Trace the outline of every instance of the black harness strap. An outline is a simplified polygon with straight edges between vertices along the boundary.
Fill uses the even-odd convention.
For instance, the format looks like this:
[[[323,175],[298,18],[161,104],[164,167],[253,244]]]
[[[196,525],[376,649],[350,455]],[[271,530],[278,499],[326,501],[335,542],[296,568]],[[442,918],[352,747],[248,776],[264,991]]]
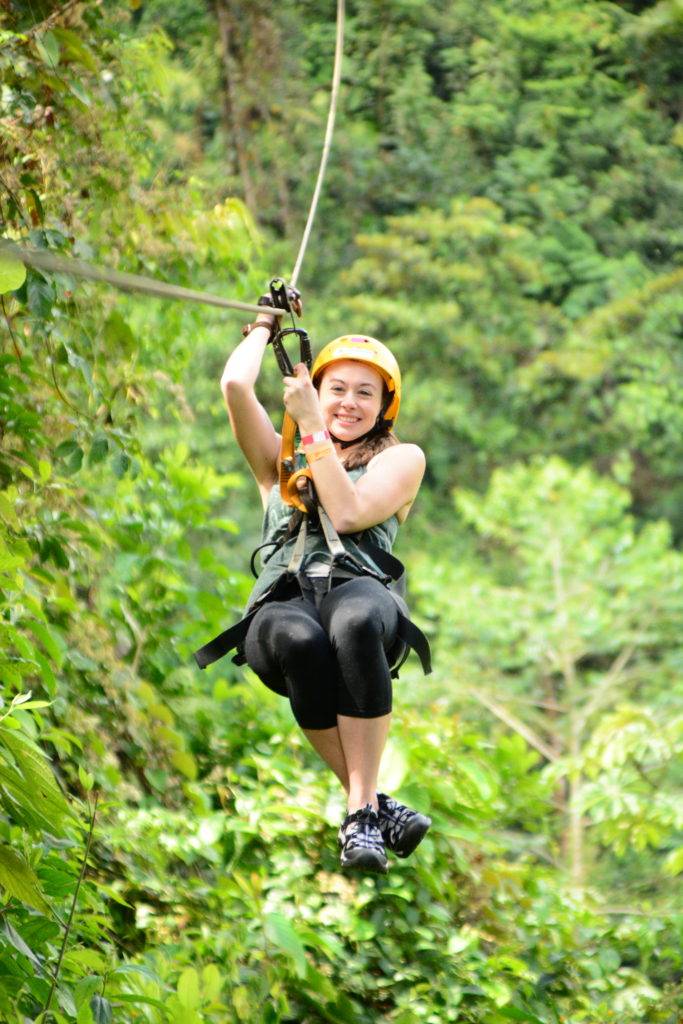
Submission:
[[[408,647],[413,649],[419,657],[423,671],[425,675],[431,674],[432,670],[430,645],[423,632],[405,615],[399,609],[398,624],[398,635]],[[398,675],[398,671],[407,657],[407,652],[393,671],[392,675]]]
[[[372,542],[365,541],[364,548],[373,560],[392,580],[389,589],[399,606],[398,623],[398,636],[406,646],[398,663],[393,669],[391,675],[395,678],[399,676],[399,671],[406,660],[411,647],[419,657],[425,676],[432,673],[430,645],[425,635],[411,620],[405,613],[406,572],[403,563],[395,556]]]
[[[241,648],[252,620],[259,609],[267,602],[277,599],[288,590],[292,581],[297,581],[299,588],[312,594],[317,605],[335,580],[367,575],[377,579],[385,585],[396,601],[398,608],[398,626],[397,639],[404,644],[398,663],[392,671],[392,677],[397,677],[411,647],[418,654],[425,675],[432,672],[430,645],[424,634],[408,617],[405,601],[406,577],[404,564],[391,553],[368,540],[363,540],[363,549],[379,568],[382,575],[374,571],[369,565],[363,564],[346,550],[324,509],[318,505],[320,525],[328,547],[330,558],[329,573],[317,579],[305,577],[305,551],[308,515],[303,515],[294,549],[286,571],[263,593],[244,617],[193,654],[197,664],[202,669],[219,659],[237,646],[239,653],[232,659],[235,664],[244,664],[245,658]],[[361,535],[353,539],[360,545]]]
[[[307,532],[308,516],[303,514],[297,537],[290,561],[287,567],[287,572],[295,576],[299,574],[304,560]]]
[[[363,548],[376,564],[391,580],[390,589],[405,599],[407,584],[405,566],[398,558],[372,541],[363,540]]]
[[[217,636],[193,654],[199,668],[203,669],[224,656],[235,647],[239,648],[245,638],[252,620],[261,607],[268,601],[278,599],[287,589],[291,578],[287,573],[283,573],[258,599],[243,618]],[[244,664],[245,660],[242,654],[238,653],[232,660],[236,664]]]
[[[194,653],[195,660],[199,668],[203,669],[224,656],[231,650],[243,643],[252,620],[258,609],[254,609],[237,623],[230,627]]]

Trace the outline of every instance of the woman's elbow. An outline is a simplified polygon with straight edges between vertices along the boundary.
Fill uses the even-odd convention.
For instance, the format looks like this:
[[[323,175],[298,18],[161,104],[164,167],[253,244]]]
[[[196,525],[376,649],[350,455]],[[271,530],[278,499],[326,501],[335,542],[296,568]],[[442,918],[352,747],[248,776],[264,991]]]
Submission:
[[[358,515],[354,515],[347,512],[340,512],[329,516],[333,526],[337,533],[341,535],[353,534],[359,532],[368,527],[368,524]]]
[[[244,382],[224,374],[220,382],[221,390],[227,405],[230,406],[230,403],[244,394],[247,389]]]
[[[337,534],[342,535],[352,533],[354,532],[352,527],[348,519],[348,517],[331,515],[329,517],[332,525]]]

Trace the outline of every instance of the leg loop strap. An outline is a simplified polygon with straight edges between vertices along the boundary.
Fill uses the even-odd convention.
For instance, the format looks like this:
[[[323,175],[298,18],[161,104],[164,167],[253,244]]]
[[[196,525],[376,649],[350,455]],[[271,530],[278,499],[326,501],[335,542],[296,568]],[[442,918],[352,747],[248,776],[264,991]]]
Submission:
[[[431,674],[432,670],[430,645],[425,635],[409,618],[399,611],[398,616],[398,637],[405,642],[407,646],[413,649],[419,657],[423,671],[425,675]],[[398,674],[399,664],[394,671]]]

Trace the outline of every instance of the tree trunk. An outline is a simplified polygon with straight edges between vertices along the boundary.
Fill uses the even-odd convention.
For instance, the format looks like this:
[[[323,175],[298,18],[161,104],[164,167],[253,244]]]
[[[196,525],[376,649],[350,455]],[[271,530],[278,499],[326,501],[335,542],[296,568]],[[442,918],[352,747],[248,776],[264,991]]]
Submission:
[[[581,752],[580,735],[576,720],[578,715],[573,707],[570,713],[570,735],[568,748],[571,765],[568,782],[568,803],[567,846],[572,887],[581,891],[585,883],[583,817],[582,809],[583,791],[583,782],[579,762]]]
[[[250,171],[239,107],[236,94],[234,64],[231,52],[231,48],[234,35],[234,21],[228,0],[213,0],[218,29],[223,80],[222,100],[223,104],[223,120],[227,137],[232,139],[238,168],[243,187],[245,202],[251,213],[256,215],[257,209],[256,195]]]
[[[568,743],[567,747],[570,763],[567,784],[567,821],[563,845],[567,859],[572,886],[579,890],[583,889],[585,880],[584,863],[584,839],[582,805],[583,780],[580,765],[582,726],[580,721],[578,684],[576,673],[575,655],[570,643],[566,593],[564,584],[562,547],[559,538],[555,542],[552,559],[555,606],[560,628],[559,633],[562,638],[558,650],[564,687],[564,702],[567,706],[568,726]]]

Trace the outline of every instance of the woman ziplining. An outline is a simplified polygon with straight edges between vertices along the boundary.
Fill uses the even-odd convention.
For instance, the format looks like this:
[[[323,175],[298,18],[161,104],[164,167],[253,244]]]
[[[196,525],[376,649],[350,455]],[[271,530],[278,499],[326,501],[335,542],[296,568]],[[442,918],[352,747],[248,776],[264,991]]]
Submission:
[[[291,309],[284,281],[278,293],[271,285],[271,310],[98,266],[6,240],[0,242],[0,256],[48,272],[64,272],[124,289],[165,298],[259,311],[259,320],[227,362],[222,386],[233,430],[258,483],[265,509],[263,546],[269,549],[243,619],[195,654],[202,668],[238,645],[238,663],[247,661],[267,686],[290,699],[296,720],[347,791],[348,811],[339,832],[343,867],[386,871],[385,846],[403,858],[413,851],[431,825],[430,819],[376,791],[380,761],[388,733],[392,703],[392,679],[411,645],[429,672],[429,645],[409,619],[402,593],[403,566],[391,555],[391,545],[417,494],[424,471],[424,457],[418,447],[399,443],[392,432],[401,397],[400,370],[389,350],[373,338],[349,335],[325,346],[309,375],[306,360],[292,368],[280,339],[292,329],[272,331],[276,320]],[[284,375],[285,422],[280,440],[254,391],[267,341],[272,340]],[[311,230],[330,148],[341,70],[345,2],[338,0],[336,49],[331,102],[319,174],[290,284],[296,284]],[[294,289],[290,304],[297,312],[298,294]],[[295,453],[297,429],[302,441]]]
[[[194,654],[202,669],[237,646],[236,663],[246,662],[272,691],[289,698],[295,718],[314,748],[337,776],[347,795],[347,813],[338,832],[342,867],[382,872],[387,868],[385,847],[406,858],[424,837],[432,821],[377,790],[377,778],[392,711],[392,679],[411,645],[418,652],[425,672],[431,671],[428,642],[408,617],[402,593],[405,584],[402,564],[391,555],[391,546],[417,495],[425,469],[424,455],[416,445],[400,444],[392,431],[401,400],[401,372],[389,349],[368,336],[344,336],[324,346],[310,372],[310,349],[306,332],[275,325],[275,308],[302,313],[296,285],[314,219],[331,144],[341,73],[344,27],[344,0],[338,0],[335,58],[330,106],[319,172],[303,236],[288,288],[281,280],[271,283],[271,293],[255,323],[245,329],[245,338],[228,360],[220,383],[232,429],[257,482],[265,512],[261,546],[268,551],[242,620]],[[254,392],[266,346],[272,341],[284,379],[285,417],[280,437]],[[282,344],[283,334],[300,334],[302,360],[293,368]],[[299,452],[294,452],[297,431],[300,439]]]
[[[401,401],[401,372],[389,349],[373,337],[349,335],[330,342],[319,354],[310,372],[303,361],[284,376],[285,426],[289,418],[300,434],[299,462],[307,465],[293,473],[292,461],[255,392],[265,350],[274,332],[274,315],[263,310],[227,363],[220,382],[232,430],[256,480],[265,512],[262,541],[265,557],[242,621],[196,653],[201,668],[238,646],[237,664],[246,661],[266,686],[289,699],[295,718],[309,741],[339,779],[347,794],[347,812],[339,831],[342,867],[383,872],[387,867],[385,847],[404,858],[413,851],[431,825],[430,819],[377,791],[377,778],[392,711],[392,671],[412,646],[419,652],[425,671],[430,671],[428,643],[409,619],[401,591],[403,567],[391,554],[391,546],[417,495],[426,463],[418,446],[400,443],[392,431]]]

